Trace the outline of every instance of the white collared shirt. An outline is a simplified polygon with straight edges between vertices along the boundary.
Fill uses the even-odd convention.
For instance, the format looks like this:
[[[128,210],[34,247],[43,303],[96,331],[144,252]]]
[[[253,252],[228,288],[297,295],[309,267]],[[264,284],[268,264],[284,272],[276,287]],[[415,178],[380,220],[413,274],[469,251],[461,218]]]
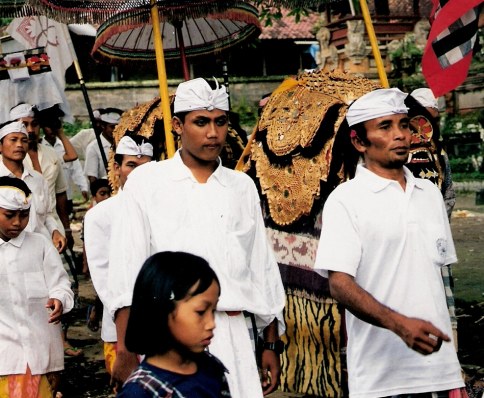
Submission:
[[[27,185],[32,192],[32,200],[29,223],[27,226],[26,230],[32,232],[39,232],[51,240],[54,230],[58,230],[62,233],[63,229],[61,229],[56,220],[55,209],[55,202],[52,202],[49,192],[48,184],[44,177],[36,171],[25,168],[21,177],[21,178]],[[5,176],[16,177],[4,164],[0,156],[0,176]]]
[[[106,170],[104,166],[101,154],[97,140],[93,140],[87,147],[86,150],[86,154],[84,168],[84,172],[87,177],[91,176],[98,178],[106,178],[107,176]],[[107,160],[109,160],[109,154],[111,149],[111,145],[107,139],[101,134],[100,137],[101,141],[104,151]]]
[[[447,215],[440,191],[428,180],[416,179],[405,166],[406,187],[404,191],[397,181],[382,178],[359,164],[355,178],[337,187],[328,198],[323,209],[322,230],[314,269],[326,277],[329,270],[349,274],[355,278],[355,282],[380,302],[406,316],[427,320],[451,337],[452,332],[440,270],[441,266],[453,263],[457,260]],[[401,338],[389,330],[375,326],[363,321],[346,311],[348,338],[348,349],[347,353],[350,397],[361,398],[449,390],[463,386],[459,364],[453,344],[445,341],[439,351],[427,356],[418,353],[407,347]]]
[[[64,358],[60,324],[48,324],[49,311],[45,306],[49,298],[59,299],[62,304],[64,314],[73,308],[73,294],[70,288],[70,282],[59,255],[50,241],[40,234],[23,231],[19,236],[6,242],[0,239],[0,311],[1,315],[0,330],[0,375],[24,374],[28,365],[33,375],[62,370],[64,366]]]
[[[72,190],[70,182],[72,180],[78,187],[81,192],[88,192],[89,188],[86,176],[85,177],[79,158],[73,161],[65,162],[63,158],[66,152],[63,143],[57,136],[54,145],[52,145],[45,139],[42,140],[42,143],[46,146],[54,149],[57,153],[58,157],[61,161],[62,166],[67,184],[67,188],[66,193],[69,200],[72,199]]]
[[[86,213],[84,220],[84,242],[87,260],[89,267],[91,278],[95,289],[104,306],[102,322],[101,337],[105,342],[117,342],[116,327],[109,313],[108,281],[109,258],[109,246],[111,235],[111,227],[115,218],[120,216],[119,207],[122,192],[121,188],[117,194],[97,204]]]

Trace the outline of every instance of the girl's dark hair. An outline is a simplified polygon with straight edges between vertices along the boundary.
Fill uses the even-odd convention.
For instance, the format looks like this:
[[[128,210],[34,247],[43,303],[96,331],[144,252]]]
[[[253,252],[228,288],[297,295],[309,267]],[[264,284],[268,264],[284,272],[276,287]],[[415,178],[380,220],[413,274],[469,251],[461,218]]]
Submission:
[[[191,296],[195,296],[207,290],[214,280],[220,286],[217,276],[205,260],[195,255],[183,252],[171,252],[167,251],[154,254],[145,261],[135,282],[133,297],[126,333],[125,344],[129,351],[144,355],[148,357],[165,352],[172,347],[173,341],[168,325],[168,316],[175,308],[175,301],[185,298],[192,287],[198,282],[195,291],[191,292]]]
[[[100,189],[106,187],[110,190],[111,189],[108,180],[104,178],[99,178],[101,179],[97,179],[90,183],[90,191],[92,196],[95,196]]]
[[[25,182],[19,178],[6,176],[2,176],[4,177],[0,177],[0,186],[11,186],[19,189],[24,192],[26,197],[30,195],[31,191]]]

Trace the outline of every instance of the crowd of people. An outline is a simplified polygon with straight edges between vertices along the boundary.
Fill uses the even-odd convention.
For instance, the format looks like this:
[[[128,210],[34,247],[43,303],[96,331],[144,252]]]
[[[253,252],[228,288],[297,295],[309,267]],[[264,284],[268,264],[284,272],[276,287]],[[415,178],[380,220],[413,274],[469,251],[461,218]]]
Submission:
[[[89,187],[95,201],[84,217],[83,231],[85,266],[100,300],[89,312],[90,322],[102,312],[101,332],[107,369],[118,397],[213,397],[258,398],[277,390],[281,369],[279,357],[283,344],[285,293],[279,268],[266,234],[257,186],[248,175],[224,167],[219,158],[229,128],[229,100],[225,87],[198,78],[181,83],[175,93],[172,127],[182,146],[170,160],[154,161],[155,149],[148,138],[128,133],[116,143],[112,134],[123,112],[115,107],[97,110],[102,151],[94,133],[79,135],[86,153],[83,171],[74,144],[63,132],[60,111],[38,112],[33,104],[19,104],[10,111],[10,119],[0,126],[0,285],[0,315],[0,397],[53,397],[57,392],[64,355],[82,355],[68,343],[65,314],[73,308],[75,288],[60,258],[73,243],[69,220],[72,194],[67,187],[74,182],[87,200]],[[362,156],[355,178],[338,186],[326,200],[315,269],[328,278],[332,297],[346,308],[348,378],[350,397],[466,397],[451,324],[449,273],[442,270],[457,260],[442,192],[432,182],[415,177],[406,166],[412,141],[407,94],[395,88],[374,90],[352,102],[346,113],[352,147]],[[111,150],[114,155],[113,170],[120,187],[112,197],[106,166]]]

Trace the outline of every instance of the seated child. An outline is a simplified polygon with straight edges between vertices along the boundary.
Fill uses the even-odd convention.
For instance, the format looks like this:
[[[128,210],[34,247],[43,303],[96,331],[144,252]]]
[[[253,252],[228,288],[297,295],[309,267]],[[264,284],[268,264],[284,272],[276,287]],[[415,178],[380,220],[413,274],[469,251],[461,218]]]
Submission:
[[[191,254],[180,252],[159,252],[146,260],[136,280],[126,334],[126,346],[132,352],[145,355],[145,359],[126,381],[118,397],[135,397],[139,398],[168,397],[179,398],[183,397],[200,398],[231,397],[225,375],[226,369],[218,359],[208,353],[207,349],[213,336],[215,325],[214,314],[220,293],[220,286],[217,276],[204,259]]]
[[[0,177],[0,359],[0,397],[31,397],[52,398],[56,386],[51,385],[51,381],[56,380],[52,373],[64,369],[64,355],[59,321],[61,314],[71,310],[74,302],[74,296],[71,290],[69,278],[63,266],[60,256],[50,240],[38,233],[25,231],[29,218],[31,191],[22,179],[10,177]]]

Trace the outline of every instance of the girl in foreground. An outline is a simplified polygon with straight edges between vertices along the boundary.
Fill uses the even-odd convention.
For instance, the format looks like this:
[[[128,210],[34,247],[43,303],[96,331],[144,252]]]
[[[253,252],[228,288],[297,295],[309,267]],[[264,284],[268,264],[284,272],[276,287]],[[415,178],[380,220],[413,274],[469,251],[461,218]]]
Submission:
[[[219,360],[209,354],[206,350],[212,338],[215,326],[214,314],[220,293],[220,286],[217,276],[204,259],[191,254],[180,252],[160,252],[147,259],[138,276],[134,287],[133,298],[126,334],[126,345],[129,350],[138,354],[145,355],[145,359],[126,381],[118,397],[153,398],[151,397],[194,398],[230,397],[229,391],[225,375],[226,369]]]

